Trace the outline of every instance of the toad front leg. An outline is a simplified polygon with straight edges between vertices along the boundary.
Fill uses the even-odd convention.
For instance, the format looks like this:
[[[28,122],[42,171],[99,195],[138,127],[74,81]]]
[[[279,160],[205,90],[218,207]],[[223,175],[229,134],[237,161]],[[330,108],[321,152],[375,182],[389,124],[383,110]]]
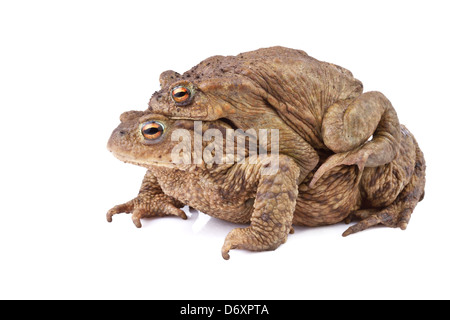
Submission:
[[[226,238],[222,250],[222,255],[224,259],[229,260],[229,251],[232,249],[243,249],[255,251],[273,250],[286,241],[288,234],[292,229],[292,222],[298,191],[298,179],[300,174],[300,170],[298,166],[293,160],[286,156],[279,155],[279,168],[276,174],[266,175],[262,174],[261,169],[267,168],[263,162],[259,165],[260,167],[253,213],[252,213],[250,226],[245,228],[237,228],[231,231]],[[255,168],[257,165],[247,165],[244,172],[245,176],[251,173]]]
[[[140,220],[141,218],[161,216],[178,216],[183,219],[187,219],[186,214],[179,208],[183,207],[183,204],[171,197],[164,194],[159,185],[157,180],[149,170],[144,177],[139,193],[137,197],[123,204],[117,205],[108,211],[107,216],[107,221],[112,222],[112,216],[119,213],[132,213],[132,219],[136,227],[140,228],[141,224]]]

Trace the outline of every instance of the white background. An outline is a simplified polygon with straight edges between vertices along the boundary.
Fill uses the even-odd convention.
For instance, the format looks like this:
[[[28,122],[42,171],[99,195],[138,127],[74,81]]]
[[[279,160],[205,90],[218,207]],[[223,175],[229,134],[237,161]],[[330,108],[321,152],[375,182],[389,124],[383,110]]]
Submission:
[[[8,1],[0,0],[0,154],[0,299],[387,299],[450,298],[450,288],[448,163],[449,159],[449,10],[448,1],[281,1]],[[211,218],[201,213],[189,213],[190,219],[166,218],[144,220],[142,229],[134,228],[129,215],[118,215],[110,225],[104,216],[110,207],[129,200],[137,194],[145,169],[121,163],[106,150],[107,138],[119,122],[119,113],[132,109],[144,110],[152,93],[159,88],[159,74],[169,68],[182,73],[211,55],[231,55],[272,45],[280,45],[304,50],[313,57],[346,67],[365,84],[365,90],[381,90],[392,102],[401,120],[414,134],[425,154],[428,167],[425,199],[417,207],[406,231],[380,227],[344,238],[340,237],[346,224],[316,228],[298,228],[288,241],[274,252],[254,253],[233,250],[229,261],[223,261],[220,251],[224,238],[235,225]]]

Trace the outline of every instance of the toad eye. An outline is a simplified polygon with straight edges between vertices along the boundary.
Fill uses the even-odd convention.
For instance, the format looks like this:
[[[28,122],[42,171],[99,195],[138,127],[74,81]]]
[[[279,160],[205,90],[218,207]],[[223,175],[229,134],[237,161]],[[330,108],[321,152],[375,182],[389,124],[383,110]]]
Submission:
[[[162,136],[163,133],[165,128],[163,124],[157,121],[150,121],[143,123],[141,127],[141,132],[144,138],[148,140],[154,140]]]
[[[189,101],[189,99],[191,96],[191,91],[187,88],[183,86],[178,86],[173,89],[171,94],[172,98],[175,102],[179,104],[183,104]]]

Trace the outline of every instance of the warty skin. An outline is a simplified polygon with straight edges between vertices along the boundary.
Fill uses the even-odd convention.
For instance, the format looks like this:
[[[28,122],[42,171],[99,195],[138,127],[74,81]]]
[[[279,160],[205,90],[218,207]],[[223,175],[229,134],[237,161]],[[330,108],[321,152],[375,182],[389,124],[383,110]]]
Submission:
[[[246,228],[234,228],[226,237],[222,250],[223,259],[228,259],[230,249],[243,249],[255,251],[273,250],[286,241],[293,225],[318,226],[359,219],[358,223],[350,227],[344,232],[345,236],[378,224],[405,229],[415,206],[423,198],[425,181],[425,160],[413,136],[404,126],[400,127],[400,142],[394,160],[377,167],[361,167],[341,163],[341,158],[333,161],[333,157],[351,158],[354,154],[359,154],[366,144],[346,154],[327,155],[300,181],[302,168],[293,158],[281,153],[279,157],[279,169],[273,175],[262,175],[261,170],[268,164],[263,158],[254,164],[240,163],[207,165],[203,162],[199,164],[173,164],[172,159],[172,150],[180,142],[171,140],[172,131],[183,128],[191,137],[192,149],[195,135],[193,120],[171,119],[163,115],[139,111],[133,111],[122,114],[120,124],[113,132],[108,142],[108,149],[120,160],[145,167],[147,171],[137,197],[108,211],[107,220],[111,222],[113,215],[123,212],[130,213],[136,226],[141,227],[140,219],[158,216],[177,216],[187,219],[181,207],[188,205],[214,217],[233,222],[249,224]],[[156,121],[164,126],[161,136],[153,140],[145,137],[142,126],[149,122]],[[211,128],[222,130],[231,129],[227,121],[202,121],[202,133]],[[328,169],[315,176],[324,163],[331,163]],[[203,141],[202,148],[207,146],[208,142]]]

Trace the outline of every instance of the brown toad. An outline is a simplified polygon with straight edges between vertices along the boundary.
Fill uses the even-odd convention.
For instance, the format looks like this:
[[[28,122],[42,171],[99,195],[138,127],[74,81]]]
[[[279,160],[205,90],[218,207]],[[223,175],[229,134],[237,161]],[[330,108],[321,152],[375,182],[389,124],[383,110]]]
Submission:
[[[362,83],[353,77],[350,71],[333,64],[316,60],[302,51],[281,47],[272,47],[244,53],[234,56],[212,56],[181,75],[173,71],[163,72],[160,77],[161,90],[155,93],[150,100],[148,108],[150,112],[164,115],[172,119],[194,119],[206,121],[220,120],[225,121],[235,128],[246,130],[250,128],[261,129],[274,128],[280,131],[280,153],[292,158],[298,163],[300,170],[299,183],[318,165],[320,153],[338,153],[318,171],[313,183],[325,172],[334,166],[341,164],[351,165],[356,164],[361,170],[365,167],[375,167],[388,163],[394,159],[398,151],[401,137],[399,121],[396,113],[388,99],[379,92],[363,92]],[[373,140],[366,142],[373,135]],[[364,148],[357,148],[365,144]]]
[[[247,228],[236,228],[229,233],[222,248],[222,257],[229,259],[229,250],[237,248],[256,251],[273,250],[286,241],[293,225],[316,226],[336,223],[354,217],[362,220],[346,230],[344,236],[380,224],[405,229],[413,210],[424,194],[425,174],[425,161],[416,141],[406,128],[402,125],[399,140],[399,150],[393,160],[387,164],[372,168],[367,167],[361,170],[355,166],[337,165],[324,172],[312,188],[309,184],[315,171],[310,172],[300,183],[301,167],[290,157],[281,153],[277,159],[277,169],[268,173],[262,172],[269,164],[266,158],[249,153],[249,143],[245,144],[244,151],[237,152],[238,141],[233,146],[237,153],[235,160],[231,163],[217,161],[213,163],[204,161],[205,155],[219,155],[217,145],[211,150],[209,139],[201,139],[200,152],[203,156],[198,163],[175,161],[173,156],[195,149],[196,134],[204,137],[210,129],[223,133],[232,127],[225,121],[200,121],[200,130],[195,130],[196,123],[192,120],[170,119],[164,116],[141,111],[131,111],[121,115],[121,123],[113,132],[108,143],[108,149],[120,160],[142,166],[148,169],[137,198],[108,210],[107,219],[110,223],[114,214],[123,212],[132,213],[132,219],[137,227],[141,227],[140,218],[173,215],[186,219],[186,214],[179,208],[188,205],[214,217],[237,223],[251,223]],[[188,149],[180,149],[179,132],[183,133],[182,146]],[[226,139],[213,141],[223,146]]]

